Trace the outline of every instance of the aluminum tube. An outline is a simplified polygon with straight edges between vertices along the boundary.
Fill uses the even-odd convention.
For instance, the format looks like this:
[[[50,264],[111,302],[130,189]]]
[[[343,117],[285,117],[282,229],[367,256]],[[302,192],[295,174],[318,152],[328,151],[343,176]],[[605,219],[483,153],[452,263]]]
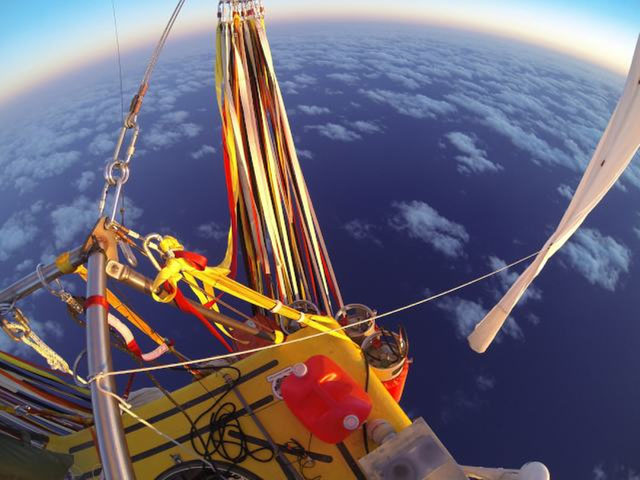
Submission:
[[[10,303],[21,299],[29,295],[43,287],[36,272],[34,272],[19,280],[10,286],[0,292],[0,303]],[[65,274],[59,268],[55,262],[41,268],[41,271],[46,281],[51,282]],[[84,263],[86,257],[81,246],[69,252],[69,264],[75,268]]]
[[[151,296],[153,281],[140,273],[125,265],[111,261],[107,267],[107,272],[110,276],[126,285],[147,295]],[[274,342],[275,335],[267,331],[261,330],[209,309],[198,303],[190,299],[186,299],[190,304],[193,307],[207,319],[233,329],[239,330],[256,336],[265,340]],[[171,302],[170,305],[177,307],[176,302]]]
[[[98,384],[104,391],[116,392],[114,377],[106,377],[91,382],[92,409],[97,434],[98,444],[104,475],[107,480],[131,480],[135,479],[123,428],[118,402],[112,397],[99,389]],[[110,336],[107,317],[107,308],[102,304],[92,302],[92,298],[98,300],[105,299],[107,278],[105,269],[106,259],[104,252],[99,251],[90,255],[88,262],[87,292],[88,306],[86,310],[86,322],[88,370],[90,377],[100,373],[112,372],[112,362],[110,346]]]

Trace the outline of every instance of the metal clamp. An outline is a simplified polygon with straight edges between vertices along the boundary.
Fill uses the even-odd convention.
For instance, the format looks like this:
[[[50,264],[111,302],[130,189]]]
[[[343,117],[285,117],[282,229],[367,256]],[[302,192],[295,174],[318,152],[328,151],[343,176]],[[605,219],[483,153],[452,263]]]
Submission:
[[[54,280],[58,288],[57,290],[52,287],[50,283],[47,282],[42,271],[43,264],[38,264],[36,267],[36,273],[42,286],[53,295],[58,298],[74,310],[78,314],[82,314],[84,311],[84,306],[79,303],[69,292],[65,291],[59,279]]]

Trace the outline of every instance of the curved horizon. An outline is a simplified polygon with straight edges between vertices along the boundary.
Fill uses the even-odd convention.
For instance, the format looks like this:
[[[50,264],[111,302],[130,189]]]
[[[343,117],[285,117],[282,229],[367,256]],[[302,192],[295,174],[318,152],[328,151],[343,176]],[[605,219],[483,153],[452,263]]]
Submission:
[[[629,32],[616,31],[612,26],[600,25],[597,30],[600,35],[593,37],[594,26],[585,21],[582,28],[567,29],[560,15],[558,22],[548,22],[542,29],[525,28],[536,18],[548,16],[547,12],[538,12],[538,17],[527,15],[516,16],[502,8],[503,15],[496,15],[494,11],[485,11],[473,17],[461,15],[453,9],[446,10],[433,7],[417,7],[411,11],[415,15],[409,16],[403,13],[369,11],[364,17],[356,7],[342,8],[339,13],[324,6],[282,10],[276,8],[266,19],[279,24],[342,22],[366,24],[372,22],[387,22],[391,25],[435,26],[505,38],[565,55],[591,64],[618,75],[626,75],[635,45],[635,40]],[[70,48],[36,67],[32,64],[14,65],[13,75],[7,75],[4,82],[0,81],[0,105],[10,103],[31,91],[97,62],[104,61],[115,55],[113,25],[102,24],[100,33],[82,49]],[[119,22],[121,50],[123,54],[154,43],[158,32],[165,23],[158,12],[158,23],[148,20],[143,29],[131,28],[126,19]],[[183,19],[183,23],[177,25],[174,35],[182,38],[205,33],[214,29],[217,21],[213,15],[200,15],[195,10]],[[507,23],[503,21],[505,16],[510,16],[511,21]],[[585,36],[592,39],[588,42],[584,41]]]

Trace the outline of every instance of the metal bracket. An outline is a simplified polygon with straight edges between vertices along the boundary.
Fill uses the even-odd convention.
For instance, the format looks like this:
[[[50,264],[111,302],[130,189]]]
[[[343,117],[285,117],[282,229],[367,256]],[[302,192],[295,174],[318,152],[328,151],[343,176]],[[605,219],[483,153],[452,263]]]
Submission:
[[[88,253],[96,246],[103,250],[108,261],[112,260],[119,261],[118,250],[118,238],[116,234],[108,225],[108,217],[101,217],[97,222],[89,235],[83,245],[83,251]]]
[[[275,373],[270,375],[266,378],[267,382],[271,383],[271,386],[274,397],[280,400],[284,400],[281,393],[281,384],[283,379],[291,374],[292,374],[293,369],[292,367],[288,367]]]

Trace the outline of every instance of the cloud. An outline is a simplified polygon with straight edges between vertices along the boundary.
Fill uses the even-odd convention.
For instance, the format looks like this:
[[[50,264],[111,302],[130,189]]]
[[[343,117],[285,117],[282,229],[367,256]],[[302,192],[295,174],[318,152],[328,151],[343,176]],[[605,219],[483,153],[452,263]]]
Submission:
[[[312,105],[299,105],[298,110],[305,114],[314,116],[318,115],[329,114],[330,112],[329,108]]]
[[[181,141],[186,138],[195,138],[201,133],[202,127],[193,123],[184,121],[189,117],[189,113],[185,111],[175,111],[163,114],[153,125],[150,130],[141,137],[143,144],[153,150],[158,150],[170,148]]]
[[[366,240],[370,241],[378,246],[382,246],[382,242],[377,238],[374,232],[376,229],[375,225],[370,224],[363,220],[358,219],[354,219],[346,223],[343,227],[352,238],[359,241]]]
[[[565,184],[562,184],[557,187],[557,191],[560,196],[569,200],[571,200],[572,199],[574,194],[574,190],[569,186]]]
[[[95,155],[103,155],[114,151],[115,145],[115,134],[100,133],[92,140],[88,147],[89,152]]]
[[[300,158],[312,160],[314,158],[314,154],[310,151],[309,150],[299,149],[301,150],[297,150],[297,156]]]
[[[315,130],[321,135],[333,140],[347,142],[359,140],[363,137],[361,135],[341,125],[333,123],[326,123],[328,124],[320,125],[306,126],[304,130]]]
[[[301,85],[308,86],[317,84],[317,80],[313,77],[307,74],[298,74],[293,77],[293,80],[296,84]]]
[[[15,213],[0,226],[0,261],[6,261],[16,252],[25,247],[34,240],[39,232],[36,219],[34,215],[34,207]]]
[[[629,272],[632,255],[631,250],[625,245],[608,236],[604,236],[597,229],[583,228],[576,232],[573,238],[561,251],[570,266],[583,276],[591,285],[597,285],[609,291],[615,291],[622,274]]]
[[[81,173],[80,177],[76,180],[75,185],[78,190],[82,192],[88,189],[93,183],[95,179],[96,175],[93,171],[86,171]]]
[[[442,101],[436,100],[421,94],[414,95],[386,90],[360,90],[360,93],[376,103],[386,104],[391,107],[397,112],[401,114],[420,119],[429,118],[435,119],[438,115],[445,115],[456,111],[456,107],[449,103]]]
[[[392,227],[399,231],[406,231],[410,237],[419,239],[430,245],[437,251],[450,258],[459,258],[464,256],[464,246],[469,240],[469,236],[465,228],[461,225],[449,220],[442,216],[427,203],[418,201],[410,202],[396,202],[392,205],[396,211],[396,215],[389,222]]]
[[[478,301],[473,301],[454,296],[447,296],[437,301],[437,307],[448,313],[454,324],[458,338],[464,341],[475,327],[484,317],[489,311]],[[495,340],[499,344],[505,336],[518,340],[524,340],[524,333],[522,329],[511,316],[509,317]]]
[[[74,247],[73,243],[83,241],[98,220],[97,202],[90,199],[83,195],[75,199],[69,204],[61,204],[54,208],[50,213],[50,219],[52,223],[52,231],[54,243],[56,249],[68,248]],[[126,200],[126,217],[128,221],[133,222],[140,218],[143,212],[140,208],[135,205],[130,195]],[[108,202],[105,211],[110,214],[113,205],[111,197]]]
[[[365,134],[369,134],[378,133],[382,132],[382,128],[373,122],[359,120],[352,123],[351,122],[351,126],[360,132]]]
[[[21,273],[30,269],[35,266],[34,265],[34,261],[32,259],[28,258],[21,262],[16,265],[15,270],[16,273]]]
[[[228,235],[228,231],[219,225],[215,222],[210,222],[203,224],[199,225],[196,230],[196,234],[200,237],[206,239],[210,239],[219,240],[226,239]]]
[[[357,75],[350,73],[333,73],[327,75],[327,78],[345,83],[351,85],[357,84],[361,80]]]
[[[449,142],[460,151],[464,155],[456,155],[455,158],[459,163],[457,169],[461,173],[466,174],[488,172],[497,172],[503,169],[501,165],[494,163],[487,159],[487,155],[486,151],[479,148],[476,144],[477,140],[473,137],[461,132],[451,132],[445,135]]]
[[[494,292],[494,296],[496,300],[500,299],[516,281],[520,277],[518,273],[512,270],[505,270],[493,277],[498,280],[499,285],[499,289]],[[542,300],[542,293],[541,289],[532,284],[525,292],[518,304],[522,306],[523,305],[530,300]],[[505,267],[508,264],[503,260],[495,256],[490,256],[488,261],[489,265],[492,270],[498,270]]]
[[[480,391],[487,391],[491,390],[495,387],[496,383],[496,379],[490,376],[480,374],[482,375],[477,375],[475,379],[475,383],[477,387]]]
[[[201,148],[196,151],[191,153],[191,157],[195,159],[200,159],[207,156],[208,155],[212,155],[216,153],[216,148],[212,146],[208,145],[203,145]]]
[[[640,480],[640,472],[624,465],[607,465],[600,463],[593,468],[592,475],[593,475],[592,480]]]

